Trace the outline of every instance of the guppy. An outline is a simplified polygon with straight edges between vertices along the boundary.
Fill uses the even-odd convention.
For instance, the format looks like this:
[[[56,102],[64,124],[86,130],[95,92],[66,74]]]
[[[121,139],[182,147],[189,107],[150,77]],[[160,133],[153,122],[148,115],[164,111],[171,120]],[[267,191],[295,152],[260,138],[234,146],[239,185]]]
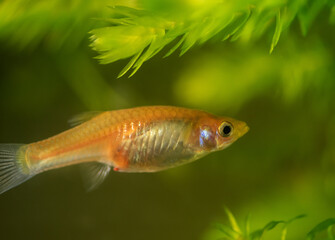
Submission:
[[[76,126],[66,131],[47,139],[26,145],[16,144],[0,144],[0,194],[18,185],[39,173],[52,169],[83,163],[89,163],[88,185],[89,189],[93,189],[101,183],[111,170],[126,172],[156,172],[191,162],[204,156],[208,153],[224,149],[246,133],[249,129],[245,122],[226,117],[219,117],[203,111],[169,106],[149,106],[103,112],[92,116],[85,114],[76,118],[80,123]]]

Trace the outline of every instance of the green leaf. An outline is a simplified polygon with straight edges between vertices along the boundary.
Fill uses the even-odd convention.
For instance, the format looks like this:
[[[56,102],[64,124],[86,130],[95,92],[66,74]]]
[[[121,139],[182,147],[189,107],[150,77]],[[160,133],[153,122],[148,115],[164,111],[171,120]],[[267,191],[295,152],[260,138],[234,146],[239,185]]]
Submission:
[[[333,229],[333,225],[332,225],[328,227],[327,230],[329,240],[334,240],[333,231],[332,227]]]
[[[287,231],[287,226],[285,226],[282,231],[281,238],[281,240],[285,240],[286,239]]]
[[[287,226],[294,221],[295,221],[302,218],[306,217],[306,215],[304,214],[300,214],[302,215],[299,215],[287,221],[286,222],[284,227],[283,228],[281,236],[281,240],[285,240],[286,239],[287,231]]]
[[[173,47],[165,54],[164,58],[169,56],[174,52],[175,52],[177,48],[179,48],[184,41],[185,39],[185,34],[178,42],[178,43],[173,46],[175,47]]]
[[[137,52],[139,53],[135,55],[121,71],[118,76],[118,78],[122,77],[134,64],[140,56],[141,55],[143,51],[139,51],[141,52]]]
[[[335,4],[334,4],[331,9],[331,12],[329,20],[331,24],[335,24]]]
[[[249,236],[250,232],[250,214],[248,214],[245,221],[245,228],[244,232],[245,230],[245,235],[248,236]]]
[[[279,220],[281,221],[271,221],[265,225],[262,229],[257,230],[250,234],[251,239],[261,239],[261,238],[266,231],[269,231],[273,229],[279,224],[284,224],[284,227],[282,231],[282,237],[281,235],[282,240],[285,239],[287,230],[287,225],[294,221],[302,218],[306,216],[307,215],[301,214],[303,215],[299,215],[287,221]]]
[[[310,1],[306,1],[307,3],[299,13],[298,15],[300,23],[302,33],[304,36],[307,35],[307,32],[311,25],[313,21],[325,5],[326,5],[327,1],[328,0],[318,0],[316,1],[312,0],[308,0]]]
[[[277,226],[277,225],[281,223],[285,223],[285,221],[272,221],[268,223],[261,229],[257,230],[250,234],[251,239],[261,239],[261,238],[265,232],[271,230]]]
[[[222,41],[226,40],[231,36],[236,36],[235,34],[241,29],[242,29],[245,24],[247,21],[251,13],[251,11],[246,11],[248,12],[237,13],[235,14],[229,23],[223,30],[221,34],[223,34]],[[234,40],[237,39],[236,37]]]
[[[317,225],[307,234],[307,238],[310,240],[312,240],[314,239],[316,234],[326,230],[330,227],[335,224],[335,218],[330,218],[323,221]]]
[[[238,233],[240,234],[242,233],[239,227],[235,218],[231,212],[227,207],[224,207],[226,213],[229,219],[229,221],[231,225],[233,230]]]
[[[220,231],[225,235],[227,235],[224,237],[227,237],[231,239],[236,239],[239,235],[238,233],[229,226],[228,226],[221,224],[217,223],[219,224],[216,224],[216,228]]]
[[[282,32],[283,22],[281,19],[280,14],[280,10],[278,10],[278,12],[276,16],[276,25],[275,32],[273,36],[270,50],[270,54],[271,54],[274,48],[277,44],[278,43],[281,32]]]
[[[299,215],[287,221],[286,220],[286,224],[288,224],[292,223],[292,222],[302,218],[304,218],[308,215],[304,214],[300,214],[302,215]]]
[[[93,34],[91,38],[92,42],[91,47],[102,54],[96,58],[100,59],[101,63],[106,63],[113,62],[117,60],[127,58],[137,54],[149,45],[153,38],[155,33],[155,29],[150,28],[142,26],[118,26],[114,27],[108,27],[96,29],[90,32]]]

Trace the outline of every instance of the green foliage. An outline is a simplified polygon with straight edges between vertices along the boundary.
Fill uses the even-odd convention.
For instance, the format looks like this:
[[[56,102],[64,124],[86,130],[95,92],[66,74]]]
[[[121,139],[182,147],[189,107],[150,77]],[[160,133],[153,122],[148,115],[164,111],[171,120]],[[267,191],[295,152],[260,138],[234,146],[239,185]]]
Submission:
[[[228,217],[230,225],[221,224],[217,224],[217,229],[221,232],[223,236],[219,240],[259,240],[264,239],[264,234],[267,232],[272,230],[281,224],[282,226],[281,235],[280,239],[285,240],[287,233],[287,228],[289,224],[299,219],[306,217],[307,216],[303,214],[295,217],[287,221],[279,220],[281,221],[271,221],[266,224],[263,228],[250,232],[250,219],[248,216],[245,223],[245,228],[242,232],[240,229],[235,218],[228,208],[224,208]],[[335,239],[332,228],[335,224],[335,218],[329,218],[316,225],[307,235],[307,240],[314,240],[317,234],[327,231],[328,235],[328,240],[332,240]]]
[[[103,15],[105,4],[108,4],[106,0],[93,1],[79,0],[51,0],[47,1],[39,0],[12,0],[10,1],[0,1],[0,38],[10,45],[12,45],[19,50],[27,48],[32,49],[37,47],[42,43],[48,50],[57,51],[64,45],[71,49],[75,49],[86,36],[88,31],[96,25],[90,18]]]
[[[273,229],[278,226],[276,225],[282,224],[283,226],[281,233],[281,240],[285,240],[286,239],[287,227],[290,223],[301,218],[305,217],[305,215],[299,215],[287,221],[279,220],[281,221],[271,221],[264,226],[263,228],[250,232],[250,220],[249,215],[247,218],[245,224],[245,228],[242,232],[240,229],[235,218],[228,208],[225,208],[226,213],[228,217],[231,226],[222,224],[217,224],[217,228],[222,232],[223,236],[220,240],[258,240],[263,239],[264,234],[268,231],[269,231]]]
[[[335,2],[333,6],[331,9],[330,22],[333,24],[335,24]]]
[[[317,234],[323,231],[327,230],[328,234],[328,239],[330,240],[335,239],[334,234],[333,236],[332,228],[334,224],[335,226],[335,218],[330,218],[323,221],[317,225],[307,234],[308,240],[312,240],[315,239],[316,234]]]
[[[331,0],[314,1],[310,0],[276,0],[270,1],[260,0],[217,1],[213,0],[186,4],[184,1],[176,2],[163,1],[167,10],[163,10],[159,7],[153,8],[133,8],[121,6],[114,6],[110,8],[110,16],[105,20],[108,26],[91,31],[92,48],[101,54],[97,57],[104,64],[113,62],[122,59],[132,57],[129,63],[121,72],[119,76],[124,75],[128,70],[133,69],[132,75],[139,69],[144,62],[151,58],[173,41],[174,47],[164,56],[170,56],[176,49],[181,48],[181,56],[193,46],[207,41],[215,36],[220,39],[225,40],[229,38],[234,41],[240,38],[244,41],[256,40],[275,24],[275,29],[271,43],[270,52],[272,52],[279,40],[281,33],[290,26],[293,20],[298,17],[301,27],[302,33],[306,34],[316,16]],[[149,1],[142,0],[143,5]]]
[[[262,239],[264,233],[273,229],[278,225],[281,224],[283,224],[283,226],[281,234],[281,240],[285,240],[286,238],[287,230],[287,226],[292,222],[298,219],[302,218],[306,216],[306,215],[301,214],[303,215],[299,215],[287,221],[272,221],[268,223],[261,229],[255,231],[250,234],[250,239]]]
[[[48,1],[36,0],[14,0],[10,1],[0,1],[0,38],[19,49],[34,48],[43,43],[49,50],[56,51],[64,46],[73,49],[81,43],[87,36],[87,32],[91,33],[92,48],[100,53],[97,57],[104,64],[127,58],[132,58],[118,76],[122,76],[131,69],[133,74],[141,67],[143,63],[157,54],[170,43],[171,47],[165,56],[169,56],[180,47],[181,56],[193,46],[203,43],[214,37],[223,40],[231,39],[233,41],[240,39],[245,42],[252,40],[256,40],[269,29],[273,34],[270,49],[270,53],[274,50],[283,31],[289,27],[294,19],[298,17],[301,27],[302,33],[306,34],[319,12],[327,5],[330,9],[330,22],[334,24],[334,5],[332,0],[321,0],[317,1],[307,0],[257,0],[217,1],[213,0],[205,1],[166,1],[139,0],[132,2],[121,0],[99,0],[95,1],[79,0],[52,0]]]

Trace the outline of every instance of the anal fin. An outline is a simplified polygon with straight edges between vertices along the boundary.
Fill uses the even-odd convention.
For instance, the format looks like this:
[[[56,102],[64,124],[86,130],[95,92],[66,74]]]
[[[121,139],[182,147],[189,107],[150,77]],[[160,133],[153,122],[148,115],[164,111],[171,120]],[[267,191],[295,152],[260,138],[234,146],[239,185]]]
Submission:
[[[84,184],[87,191],[91,191],[95,189],[104,181],[111,169],[111,166],[104,163],[96,162],[90,162],[92,163],[88,163],[82,164],[82,168]]]

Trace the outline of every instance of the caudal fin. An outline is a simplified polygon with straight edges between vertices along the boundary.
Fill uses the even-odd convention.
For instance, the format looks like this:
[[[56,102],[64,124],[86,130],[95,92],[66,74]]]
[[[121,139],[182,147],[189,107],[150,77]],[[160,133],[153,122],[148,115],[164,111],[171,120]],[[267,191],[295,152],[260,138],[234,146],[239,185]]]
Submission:
[[[24,148],[21,148],[25,145],[17,144],[0,144],[0,194],[22,183],[32,177],[29,173],[27,166],[25,165],[24,152]]]

